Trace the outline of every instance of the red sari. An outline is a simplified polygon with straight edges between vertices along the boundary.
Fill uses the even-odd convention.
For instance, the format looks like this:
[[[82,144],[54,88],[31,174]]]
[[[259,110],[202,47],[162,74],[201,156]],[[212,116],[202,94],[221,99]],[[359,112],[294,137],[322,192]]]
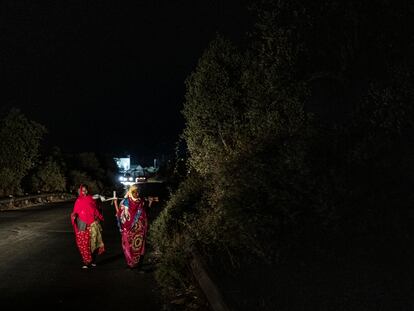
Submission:
[[[81,185],[79,196],[75,202],[73,211],[71,214],[71,220],[74,230],[76,243],[84,264],[89,265],[93,260],[92,255],[96,249],[98,255],[104,252],[104,246],[101,239],[99,245],[94,245],[96,241],[95,237],[91,242],[91,236],[96,236],[96,230],[100,230],[99,220],[103,222],[103,215],[99,211],[96,203],[91,195],[85,195],[81,192],[82,187]],[[86,225],[84,230],[78,227],[79,220]],[[99,236],[100,232],[98,232]]]
[[[121,232],[122,246],[127,265],[132,268],[137,266],[141,257],[145,252],[145,241],[147,233],[147,216],[145,208],[145,201],[141,199],[134,200],[133,198],[129,197],[122,200],[120,204],[120,209],[117,217]],[[128,211],[129,217],[126,216],[126,208]]]

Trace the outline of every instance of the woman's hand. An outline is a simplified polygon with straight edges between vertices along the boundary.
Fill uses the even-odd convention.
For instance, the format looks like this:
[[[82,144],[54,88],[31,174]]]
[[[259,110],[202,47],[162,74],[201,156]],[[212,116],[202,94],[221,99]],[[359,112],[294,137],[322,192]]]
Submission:
[[[159,198],[157,197],[148,197],[148,202],[149,202],[148,206],[151,207],[152,203],[155,202],[159,202]]]

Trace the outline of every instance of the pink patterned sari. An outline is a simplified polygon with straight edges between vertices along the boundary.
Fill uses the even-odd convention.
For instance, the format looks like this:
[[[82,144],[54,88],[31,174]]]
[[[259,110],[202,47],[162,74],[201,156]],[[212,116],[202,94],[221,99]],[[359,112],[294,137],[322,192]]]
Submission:
[[[139,199],[136,201],[129,197],[121,201],[119,214],[117,215],[120,225],[122,245],[124,255],[128,266],[132,268],[137,266],[141,257],[145,252],[145,241],[147,233],[148,224],[147,223],[147,217],[145,209],[145,204],[144,200]],[[129,218],[127,218],[125,211],[127,207],[129,214]]]

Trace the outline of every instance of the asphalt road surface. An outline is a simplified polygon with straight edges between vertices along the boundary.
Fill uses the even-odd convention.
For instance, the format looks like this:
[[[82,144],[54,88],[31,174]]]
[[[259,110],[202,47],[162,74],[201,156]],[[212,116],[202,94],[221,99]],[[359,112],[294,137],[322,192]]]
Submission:
[[[97,267],[86,270],[81,269],[81,257],[76,247],[74,235],[70,220],[70,216],[73,206],[73,202],[65,202],[46,205],[39,207],[16,211],[0,212],[0,309],[6,310],[22,308],[31,308],[67,310],[79,310],[90,307],[99,310],[119,310],[123,308],[145,310],[163,310],[161,297],[149,259],[145,260],[146,273],[128,269],[125,262],[121,248],[119,233],[116,226],[113,207],[109,203],[104,205],[103,239],[105,244],[106,252],[97,258]]]

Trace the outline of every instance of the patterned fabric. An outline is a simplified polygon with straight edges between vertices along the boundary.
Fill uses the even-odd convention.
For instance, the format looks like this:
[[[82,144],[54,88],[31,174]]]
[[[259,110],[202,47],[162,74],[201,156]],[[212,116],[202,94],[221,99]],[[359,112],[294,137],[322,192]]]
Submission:
[[[90,231],[88,227],[87,230],[83,231],[79,231],[75,232],[76,243],[79,251],[81,255],[83,262],[85,265],[89,265],[92,261],[92,255],[90,245]]]
[[[134,201],[129,198],[126,198],[121,201],[118,219],[120,225],[122,246],[127,265],[132,268],[136,267],[138,265],[140,258],[145,252],[145,242],[147,231],[147,217],[143,200]],[[129,217],[125,216],[129,214]]]
[[[90,241],[91,253],[94,253],[96,249],[98,252],[98,254],[102,254],[104,251],[104,244],[102,238],[102,228],[99,222],[96,221],[91,224],[90,229]]]
[[[75,203],[73,212],[71,214],[71,220],[75,235],[76,244],[82,258],[82,260],[85,265],[89,265],[94,260],[94,254],[102,254],[105,250],[102,238],[102,228],[98,220],[103,220],[103,217],[101,213],[98,209],[97,205],[90,195],[83,195],[80,190],[80,194]],[[78,228],[78,223],[83,224]]]
[[[142,218],[129,230],[124,229],[121,234],[123,252],[128,266],[131,267],[135,267],[138,265],[140,258],[145,252],[145,241],[146,235],[147,219]]]

